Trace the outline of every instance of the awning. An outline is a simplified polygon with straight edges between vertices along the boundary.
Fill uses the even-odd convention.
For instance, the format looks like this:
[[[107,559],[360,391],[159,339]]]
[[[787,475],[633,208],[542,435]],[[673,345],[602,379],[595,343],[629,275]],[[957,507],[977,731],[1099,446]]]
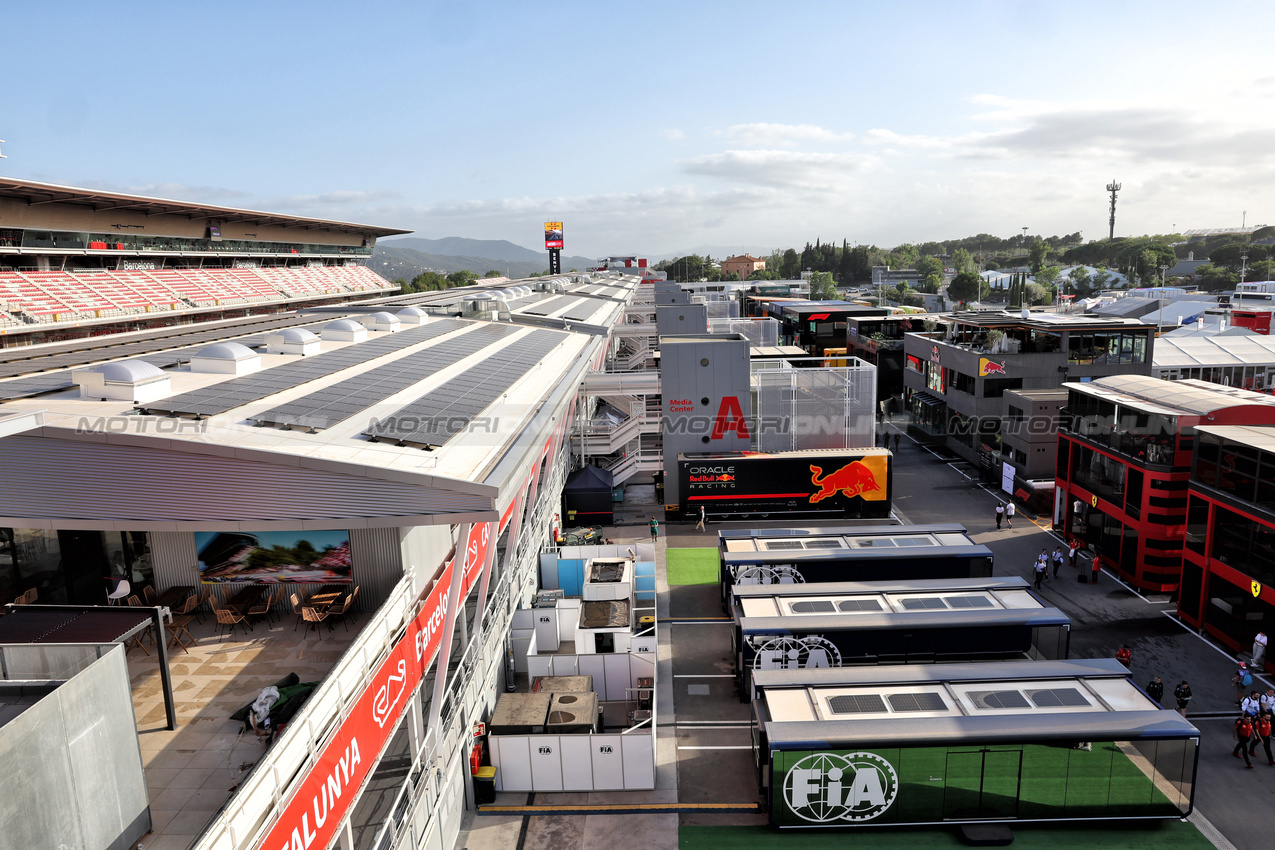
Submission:
[[[8,615],[0,618],[0,644],[94,644],[99,645],[126,642],[149,627],[154,631],[169,730],[177,729],[175,705],[167,650],[168,634],[163,625],[163,608],[127,606],[118,607],[58,605],[7,605]]]

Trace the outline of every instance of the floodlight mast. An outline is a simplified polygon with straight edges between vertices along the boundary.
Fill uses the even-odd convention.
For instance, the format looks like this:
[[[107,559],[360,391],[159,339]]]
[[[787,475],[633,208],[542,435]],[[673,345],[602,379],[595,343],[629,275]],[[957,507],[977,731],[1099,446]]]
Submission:
[[[1117,193],[1122,189],[1121,184],[1113,181],[1106,186],[1106,190],[1110,193],[1111,197],[1110,206],[1109,235],[1109,239],[1114,239],[1115,212],[1117,199]]]

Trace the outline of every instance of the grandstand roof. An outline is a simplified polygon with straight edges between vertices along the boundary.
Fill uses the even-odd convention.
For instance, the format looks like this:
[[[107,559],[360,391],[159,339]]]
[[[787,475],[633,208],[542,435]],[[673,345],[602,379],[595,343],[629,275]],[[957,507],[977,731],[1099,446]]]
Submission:
[[[43,415],[26,433],[10,437],[14,461],[0,472],[0,518],[61,516],[143,530],[189,528],[214,522],[257,530],[305,520],[315,527],[394,527],[490,518],[509,482],[525,482],[528,468],[569,419],[575,384],[607,344],[592,325],[538,315],[469,313],[455,308],[457,293],[431,293],[441,304],[411,295],[374,304],[381,311],[418,303],[432,315],[426,324],[395,329],[376,327],[361,341],[323,339],[320,353],[305,357],[261,351],[264,338],[252,338],[263,368],[248,375],[197,372],[184,365],[190,354],[164,359],[160,372],[172,382],[164,395],[136,402],[85,398],[56,380],[37,398],[12,398],[0,405],[0,413]],[[337,318],[366,318],[372,305],[348,304],[293,318],[319,328]],[[584,297],[592,320],[609,326],[621,315],[625,302]],[[214,329],[220,338],[202,338],[196,352],[225,341],[244,342],[248,328],[232,322]],[[84,483],[71,506],[56,485],[73,474]],[[24,490],[20,505],[4,481],[38,482]],[[537,293],[546,305],[571,294],[558,291]],[[91,353],[100,361],[113,355],[108,345]],[[173,337],[172,346],[191,348],[189,338]]]
[[[16,199],[31,205],[57,203],[88,207],[97,212],[114,209],[127,209],[151,215],[159,214],[184,216],[190,219],[209,219],[252,222],[305,230],[354,231],[376,237],[406,234],[413,231],[363,224],[303,217],[172,200],[23,180],[0,176],[0,197]]]

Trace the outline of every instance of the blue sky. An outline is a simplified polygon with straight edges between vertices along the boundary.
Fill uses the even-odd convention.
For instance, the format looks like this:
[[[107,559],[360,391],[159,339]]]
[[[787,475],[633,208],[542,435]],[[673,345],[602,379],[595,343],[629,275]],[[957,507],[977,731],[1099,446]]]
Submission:
[[[10,3],[3,16],[0,175],[413,229],[418,236],[492,238],[536,248],[543,220],[564,220],[567,254],[670,254],[708,247],[766,252],[820,238],[883,245],[978,234],[1107,234],[1106,182],[1121,181],[1117,235],[1239,224],[1275,224],[1275,29],[1275,4],[926,2],[340,3],[304,3]]]

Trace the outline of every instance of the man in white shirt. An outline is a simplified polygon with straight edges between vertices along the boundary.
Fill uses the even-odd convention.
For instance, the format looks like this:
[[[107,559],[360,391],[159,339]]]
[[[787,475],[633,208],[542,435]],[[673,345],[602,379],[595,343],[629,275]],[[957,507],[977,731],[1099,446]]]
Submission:
[[[1005,516],[1007,527],[1012,529],[1012,522],[1016,511],[1014,503],[1011,501],[1006,504],[1005,511]]]
[[[1260,710],[1260,699],[1259,692],[1253,691],[1250,695],[1242,700],[1241,707],[1242,712],[1251,716],[1256,716]]]
[[[1260,698],[1261,707],[1265,711],[1275,713],[1275,689],[1268,688],[1265,693]]]
[[[1264,657],[1266,652],[1268,639],[1264,632],[1259,631],[1254,639],[1252,647],[1252,661],[1254,667],[1260,669],[1264,662]]]

